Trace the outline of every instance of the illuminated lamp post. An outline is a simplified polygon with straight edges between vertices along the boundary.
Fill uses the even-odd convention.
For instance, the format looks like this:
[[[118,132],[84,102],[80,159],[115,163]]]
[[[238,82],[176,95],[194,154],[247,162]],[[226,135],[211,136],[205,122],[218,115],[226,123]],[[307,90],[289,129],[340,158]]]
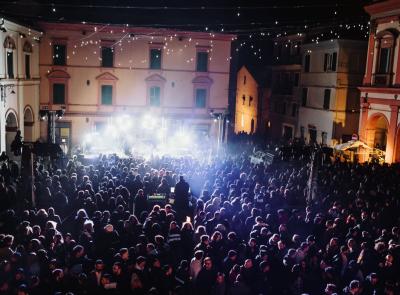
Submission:
[[[41,110],[40,109],[39,114],[41,121],[45,121],[46,120],[48,121],[47,138],[47,142],[55,144],[56,143],[55,136],[55,127],[56,119],[61,119],[65,113],[65,109],[61,109],[59,110]]]
[[[210,116],[213,118],[215,123],[218,123],[217,143],[217,154],[219,154],[221,144],[224,142],[224,130],[226,135],[228,130],[229,118],[229,114],[227,110],[225,109],[221,111],[223,112],[215,112],[212,108],[209,112]],[[224,126],[224,121],[226,124],[226,126]]]

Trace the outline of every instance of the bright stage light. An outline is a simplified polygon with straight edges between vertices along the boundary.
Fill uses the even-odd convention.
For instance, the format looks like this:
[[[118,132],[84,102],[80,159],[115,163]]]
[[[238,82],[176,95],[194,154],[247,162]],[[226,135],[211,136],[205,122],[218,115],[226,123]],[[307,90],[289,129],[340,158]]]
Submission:
[[[143,116],[142,120],[142,124],[143,128],[148,129],[154,129],[158,124],[158,119],[154,117],[153,117],[149,114],[147,114]]]
[[[178,148],[179,147],[188,147],[193,141],[192,135],[187,131],[182,130],[177,133],[176,133],[174,141]]]
[[[105,130],[105,135],[108,136],[113,137],[117,136],[118,130],[114,125],[110,124],[108,124]]]

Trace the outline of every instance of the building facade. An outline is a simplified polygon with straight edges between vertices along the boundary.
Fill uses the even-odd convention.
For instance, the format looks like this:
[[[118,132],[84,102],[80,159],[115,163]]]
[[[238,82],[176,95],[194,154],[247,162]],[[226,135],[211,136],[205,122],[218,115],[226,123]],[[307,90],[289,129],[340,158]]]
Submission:
[[[301,45],[304,40],[304,34],[297,34],[274,39],[273,58],[271,69],[271,91],[268,99],[269,105],[269,119],[267,125],[268,136],[274,139],[280,139],[291,140],[295,135],[297,125],[299,105],[297,94],[300,80],[301,70]]]
[[[359,87],[361,94],[360,98],[361,112],[359,126],[359,133],[360,139],[367,143],[371,147],[375,147],[385,151],[385,161],[389,163],[400,161],[400,130],[399,125],[400,121],[399,112],[400,102],[398,98],[400,94],[400,32],[399,28],[400,24],[399,18],[400,12],[400,6],[398,1],[394,0],[375,2],[365,7],[366,12],[371,16],[371,22],[366,63],[365,74],[362,87]]]
[[[41,23],[41,27],[45,33],[41,42],[40,73],[42,80],[40,99],[41,109],[56,110],[65,109],[64,117],[56,121],[56,142],[64,143],[70,148],[81,143],[86,133],[99,130],[111,119],[123,114],[139,120],[144,113],[156,119],[163,119],[163,127],[173,131],[184,126],[196,133],[211,137],[220,132],[210,113],[223,114],[228,108],[228,99],[231,41],[236,37],[231,35],[172,31],[160,29],[120,27],[107,25],[67,24]],[[42,137],[46,138],[47,124],[43,123],[41,133]]]
[[[302,45],[303,62],[300,86],[298,94],[300,103],[297,136],[308,142],[316,142],[325,145],[332,146],[338,143],[347,142],[358,129],[359,111],[359,92],[357,88],[362,81],[365,62],[366,42],[349,40],[330,40],[317,43]]]
[[[237,76],[236,104],[235,111],[235,124],[234,131],[235,133],[244,132],[248,134],[252,134],[256,132],[257,128],[258,120],[258,101],[259,97],[258,92],[258,86],[257,82],[253,76],[245,66],[241,66],[243,67],[238,71]]]
[[[39,69],[39,39],[41,35],[38,31],[29,28],[1,18],[0,23],[0,86],[1,90],[0,113],[0,152],[5,151],[10,158],[14,158],[10,148],[10,143],[14,140],[17,130],[21,130],[21,134],[25,142],[32,142],[39,138],[40,132],[39,121],[37,116],[39,108],[39,86],[40,82]]]

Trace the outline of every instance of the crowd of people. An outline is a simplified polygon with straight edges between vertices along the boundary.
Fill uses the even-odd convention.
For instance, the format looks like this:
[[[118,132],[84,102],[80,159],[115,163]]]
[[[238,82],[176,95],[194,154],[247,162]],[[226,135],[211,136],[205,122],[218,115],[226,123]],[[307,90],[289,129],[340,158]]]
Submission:
[[[123,158],[115,156],[101,156],[92,163],[84,165],[74,157],[64,169],[53,169],[38,162],[34,163],[34,196],[32,200],[18,194],[18,183],[4,162],[0,172],[0,294],[36,295],[43,294],[169,294],[244,295],[248,294],[279,295],[303,294],[390,295],[399,294],[400,273],[399,264],[400,235],[399,218],[400,167],[396,165],[358,164],[325,161],[318,171],[318,197],[309,202],[307,198],[311,163],[311,150],[286,147],[282,159],[269,164],[250,162],[250,152],[225,153],[208,161],[200,159],[163,157],[146,160],[138,156]],[[157,194],[166,196],[157,203],[149,202],[148,197]],[[22,205],[15,206],[16,200],[23,200]]]

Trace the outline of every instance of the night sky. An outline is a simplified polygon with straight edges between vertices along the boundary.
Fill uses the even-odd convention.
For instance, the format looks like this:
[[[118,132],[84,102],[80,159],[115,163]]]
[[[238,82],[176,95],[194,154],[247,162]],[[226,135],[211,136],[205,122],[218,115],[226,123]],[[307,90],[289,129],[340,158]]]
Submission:
[[[67,22],[78,23],[82,22],[93,23],[126,24],[134,26],[166,27],[181,30],[219,32],[233,33],[238,35],[238,40],[233,43],[233,54],[239,65],[246,64],[256,67],[261,67],[269,63],[270,57],[271,40],[275,37],[293,33],[308,33],[310,42],[338,38],[347,38],[366,39],[368,31],[368,17],[362,7],[372,1],[360,0],[258,0],[237,1],[229,0],[187,1],[125,0],[99,0],[95,1],[75,0],[56,0],[52,1],[36,0],[0,0],[0,14],[5,17],[32,26],[38,21]],[[235,48],[240,48],[236,53]]]

